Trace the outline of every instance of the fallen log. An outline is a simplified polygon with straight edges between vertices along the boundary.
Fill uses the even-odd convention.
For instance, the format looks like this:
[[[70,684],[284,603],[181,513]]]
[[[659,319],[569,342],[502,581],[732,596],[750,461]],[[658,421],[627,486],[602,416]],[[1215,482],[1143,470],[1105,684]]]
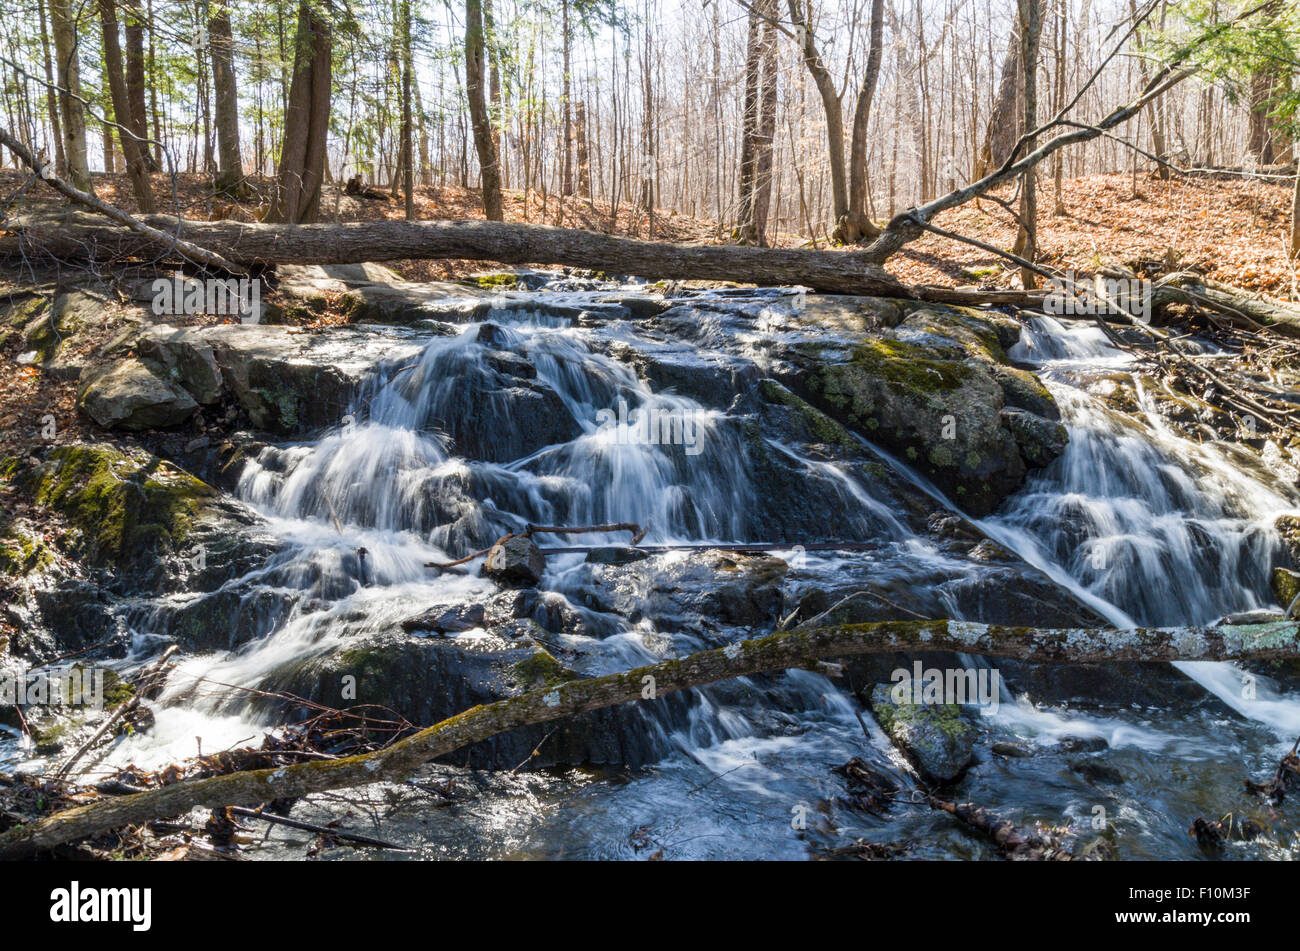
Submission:
[[[1266,329],[1282,336],[1300,339],[1300,308],[1263,294],[1255,294],[1193,273],[1180,272],[1166,276],[1156,283],[1152,292],[1152,312],[1158,314],[1172,304],[1198,305],[1210,309],[1235,327],[1248,330]]]
[[[801,285],[819,292],[914,299],[957,304],[1031,304],[1042,296],[1015,290],[982,290],[904,285],[860,252],[665,243],[610,236],[586,230],[484,221],[383,221],[296,225],[282,225],[219,221],[212,222],[152,216],[140,220],[194,245],[201,246],[242,267],[263,268],[283,264],[348,264],[413,259],[489,260],[512,265],[564,265],[653,279],[706,279],[772,285]],[[116,261],[138,258],[154,261],[167,252],[150,234],[126,229],[92,215],[71,217],[31,216],[10,221],[0,233],[0,258],[48,256],[62,260]]]
[[[0,859],[20,858],[110,829],[186,812],[196,806],[252,805],[280,798],[296,798],[328,790],[406,778],[426,762],[506,731],[632,701],[654,702],[663,695],[736,677],[806,666],[822,658],[869,653],[950,651],[1057,663],[1300,658],[1300,624],[1289,622],[1207,628],[1141,629],[1122,631],[1103,629],[1030,629],[941,620],[937,621],[893,621],[786,631],[615,674],[566,682],[470,709],[379,750],[343,758],[187,780],[129,796],[105,800],[55,813],[0,834]]]

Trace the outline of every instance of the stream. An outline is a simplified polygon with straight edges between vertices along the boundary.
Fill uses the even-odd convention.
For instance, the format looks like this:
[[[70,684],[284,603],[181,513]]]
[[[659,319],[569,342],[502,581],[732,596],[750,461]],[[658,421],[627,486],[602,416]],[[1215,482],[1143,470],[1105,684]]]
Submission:
[[[651,527],[645,544],[768,543],[788,566],[786,608],[817,590],[842,591],[858,581],[906,592],[954,618],[981,622],[988,574],[922,531],[912,507],[956,512],[943,493],[898,456],[862,443],[856,460],[821,455],[771,429],[754,430],[744,398],[648,383],[634,358],[669,346],[631,320],[584,320],[618,284],[574,288],[555,281],[546,289],[501,298],[486,317],[440,330],[389,330],[403,350],[377,370],[346,420],[309,441],[266,444],[244,468],[234,495],[264,520],[280,548],[263,566],[224,585],[265,615],[258,635],[232,650],[187,653],[155,706],[155,727],[118,742],[103,766],[158,767],[175,759],[256,740],[279,716],[218,685],[281,687],[307,665],[435,606],[489,601],[498,589],[475,571],[438,573],[425,563],[463,556],[485,539],[532,524],[575,526],[628,521]],[[993,848],[943,815],[905,801],[915,775],[844,681],[791,671],[698,690],[663,705],[640,705],[622,721],[631,765],[561,765],[515,772],[448,763],[430,766],[420,781],[451,782],[465,794],[449,805],[413,783],[369,787],[344,824],[409,846],[417,858],[559,858],[800,859],[857,839],[906,843],[910,858],[993,858]],[[1193,443],[1169,427],[1138,387],[1139,411],[1117,414],[1097,396],[1129,361],[1092,327],[1032,317],[1009,357],[1039,373],[1071,434],[1066,451],[974,526],[1077,602],[1118,627],[1206,624],[1228,615],[1272,609],[1267,572],[1281,543],[1271,523],[1300,504],[1296,491],[1218,443]],[[997,710],[979,715],[976,759],[952,794],[1028,825],[1106,828],[1120,858],[1293,858],[1300,843],[1271,833],[1211,857],[1187,834],[1190,823],[1241,807],[1243,780],[1268,776],[1300,732],[1300,694],[1262,672],[1219,663],[1176,664],[1183,701],[1051,700],[1003,685]],[[579,553],[549,556],[540,598],[561,619],[545,645],[580,675],[599,675],[718,645],[752,625],[674,626],[660,613],[614,610],[593,600],[593,566]],[[726,367],[737,382],[774,373],[803,294],[761,290],[699,292],[676,310],[690,326],[691,353],[673,352],[674,366]],[[876,814],[848,807],[836,766],[858,756],[902,786],[899,802]],[[155,654],[176,602],[210,595],[170,596],[131,606],[132,666]],[[480,382],[504,372],[536,383],[531,399],[559,399],[521,424],[517,403],[500,400]],[[446,636],[467,652],[500,650],[500,636],[481,624]],[[298,856],[309,835],[279,830],[252,857]],[[833,512],[826,540],[867,545],[865,551],[806,551],[797,546]],[[671,585],[692,577],[690,552],[651,560]],[[623,545],[627,534],[547,537],[542,547]],[[344,815],[342,802],[323,796],[293,813],[312,822]],[[797,489],[786,513],[769,511],[774,471]],[[649,442],[636,419],[671,420],[674,441]],[[644,575],[621,596],[634,602],[655,592],[655,575]],[[996,659],[965,658],[978,668],[998,668]],[[327,857],[369,856],[336,846]]]

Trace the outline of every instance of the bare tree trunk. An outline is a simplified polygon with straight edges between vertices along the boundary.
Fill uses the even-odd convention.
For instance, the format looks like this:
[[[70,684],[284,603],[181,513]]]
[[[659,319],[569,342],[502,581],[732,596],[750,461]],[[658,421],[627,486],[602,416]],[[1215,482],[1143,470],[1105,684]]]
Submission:
[[[1300,174],[1298,174],[1293,191],[1293,199],[1292,216],[1289,247],[1290,256],[1293,260],[1300,256]]]
[[[145,86],[144,24],[138,8],[127,7],[124,11],[124,30],[126,46],[125,57],[125,75],[130,116],[128,126],[139,140],[147,171],[151,173],[160,170],[148,143],[149,135],[145,97]]]
[[[872,0],[868,58],[853,119],[849,173],[849,212],[840,236],[844,242],[856,242],[863,238],[874,239],[880,231],[869,219],[867,209],[867,162],[868,152],[867,135],[872,103],[881,67],[883,23],[883,0]]]
[[[64,148],[68,180],[74,188],[86,192],[93,191],[88,165],[85,118],[81,98],[81,92],[76,15],[77,6],[70,0],[49,0],[49,9],[56,54],[56,73],[64,139]]]
[[[38,7],[44,71],[46,84],[46,100],[52,128],[56,173],[67,176],[67,167],[64,144],[62,133],[59,106],[51,55],[45,8],[46,0],[38,0]]]
[[[817,51],[811,20],[811,0],[791,0],[787,0],[790,15],[801,41],[801,50],[804,63],[813,79],[823,105],[827,129],[827,143],[832,195],[832,212],[836,229],[850,212],[845,165],[842,105],[832,75]]]
[[[768,20],[764,23],[763,38],[762,87],[756,146],[756,152],[753,219],[756,243],[761,247],[769,245],[767,232],[772,190],[779,73],[776,27]],[[770,0],[769,8],[775,17],[776,11],[775,0]]]
[[[402,108],[401,159],[403,170],[403,187],[405,202],[404,212],[406,220],[411,221],[415,219],[414,191],[414,164],[412,102],[412,71],[413,59],[411,33],[411,0],[402,0]]]
[[[1024,102],[1023,129],[1030,131],[1037,128],[1037,67],[1041,29],[1041,0],[1018,0],[1018,15],[1021,27],[1022,49],[1022,63],[1024,74]],[[1020,224],[1014,248],[1015,253],[1031,262],[1035,261],[1037,250],[1037,214],[1036,169],[1032,167],[1025,170],[1021,180]],[[1034,271],[1021,267],[1022,286],[1030,290],[1037,286],[1038,278]],[[1036,141],[1031,137],[1026,143],[1026,150],[1032,152]]]
[[[318,215],[326,154],[326,140],[330,107],[332,40],[330,24],[310,4],[303,2],[299,9],[292,80],[286,112],[285,131],[278,174],[276,195],[266,217],[268,221],[294,224],[315,221]]]
[[[126,167],[139,210],[146,214],[152,213],[156,206],[148,174],[145,144],[136,139],[131,129],[131,112],[126,88],[124,67],[119,40],[119,26],[116,14],[116,0],[98,0],[102,29],[104,60],[104,70],[107,76],[120,145],[126,161]]]
[[[485,68],[484,35],[481,0],[466,0],[466,30],[465,53],[466,89],[474,141],[481,168],[482,200],[486,218],[491,221],[502,221],[504,216],[499,173],[499,161],[484,92]]]
[[[1013,20],[1011,39],[1003,64],[998,89],[990,116],[985,140],[975,164],[974,177],[980,178],[998,169],[1005,161],[1022,131],[1020,124],[1023,108],[1017,108],[1023,99],[1024,79],[1022,41],[1019,14]]]
[[[575,146],[577,155],[577,193],[580,197],[591,198],[590,158],[589,153],[586,103],[581,99],[574,104],[574,126],[573,130]]]
[[[568,0],[561,0],[562,14],[562,127],[562,171],[561,194],[564,198],[573,194],[572,120],[570,67],[571,63],[570,9]],[[564,205],[561,200],[560,205],[562,218]]]
[[[218,165],[215,186],[218,192],[234,195],[243,193],[243,174],[239,132],[238,90],[234,64],[234,46],[228,0],[213,0],[216,4],[211,13],[208,25],[211,47],[216,132],[218,143],[217,157]]]
[[[739,186],[737,221],[737,237],[740,244],[757,244],[754,214],[757,143],[759,112],[761,63],[761,29],[764,4],[759,0],[749,7],[748,17],[743,99],[741,122],[741,142],[738,180]]]

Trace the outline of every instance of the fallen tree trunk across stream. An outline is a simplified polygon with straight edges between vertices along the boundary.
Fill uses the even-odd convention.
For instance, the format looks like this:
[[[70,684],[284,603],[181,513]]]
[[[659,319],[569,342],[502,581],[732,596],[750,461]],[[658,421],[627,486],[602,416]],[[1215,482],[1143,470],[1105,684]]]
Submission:
[[[666,694],[735,677],[813,665],[821,659],[864,653],[951,651],[1053,663],[1088,663],[1114,661],[1230,660],[1300,658],[1300,624],[1283,622],[1210,628],[1136,629],[1029,629],[939,620],[931,621],[896,621],[784,631],[620,673],[571,681],[472,708],[374,752],[337,759],[188,780],[128,796],[102,800],[52,814],[0,834],[0,859],[20,858],[111,829],[183,813],[196,806],[218,807],[248,805],[388,780],[403,780],[428,761],[506,731],[632,701],[651,702]]]
[[[910,298],[967,305],[1005,303],[1026,305],[1041,298],[1041,294],[1016,290],[981,290],[905,285],[859,252],[664,243],[612,236],[586,230],[486,221],[384,221],[299,225],[273,225],[224,221],[208,222],[147,215],[139,220],[150,228],[212,252],[240,267],[253,268],[287,264],[348,264],[414,259],[484,260],[514,265],[562,265],[655,279],[703,279],[771,285],[801,285],[825,293]],[[96,215],[80,214],[17,219],[0,231],[0,258],[54,258],[73,261],[170,260],[177,255],[151,235],[123,227]]]

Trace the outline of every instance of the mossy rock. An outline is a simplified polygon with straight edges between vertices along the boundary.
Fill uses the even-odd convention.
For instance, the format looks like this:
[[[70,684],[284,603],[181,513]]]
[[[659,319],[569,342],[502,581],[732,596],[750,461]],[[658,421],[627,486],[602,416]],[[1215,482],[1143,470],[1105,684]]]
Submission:
[[[861,448],[857,439],[841,424],[774,380],[765,379],[759,382],[760,393],[766,402],[786,407],[793,411],[800,425],[812,440],[831,446],[852,450]]]
[[[872,711],[884,731],[907,756],[928,783],[945,783],[957,779],[973,761],[975,730],[956,704],[934,704],[899,702],[894,696],[895,684],[878,684],[868,698]]]
[[[70,525],[69,550],[96,565],[124,565],[148,558],[152,553],[181,546],[203,506],[217,494],[211,487],[173,465],[140,450],[124,450],[108,445],[78,444],[53,448],[41,465],[16,472],[9,478],[36,504],[59,513]]]
[[[1270,580],[1272,592],[1279,605],[1285,609],[1289,607],[1300,594],[1300,572],[1281,567],[1275,567],[1272,572]]]
[[[466,279],[457,282],[467,286],[476,287],[486,290],[502,291],[519,289],[520,283],[520,277],[517,273],[505,272],[495,272],[472,275]]]
[[[12,577],[22,577],[45,570],[54,564],[55,554],[42,540],[6,519],[0,519],[0,573]]]

